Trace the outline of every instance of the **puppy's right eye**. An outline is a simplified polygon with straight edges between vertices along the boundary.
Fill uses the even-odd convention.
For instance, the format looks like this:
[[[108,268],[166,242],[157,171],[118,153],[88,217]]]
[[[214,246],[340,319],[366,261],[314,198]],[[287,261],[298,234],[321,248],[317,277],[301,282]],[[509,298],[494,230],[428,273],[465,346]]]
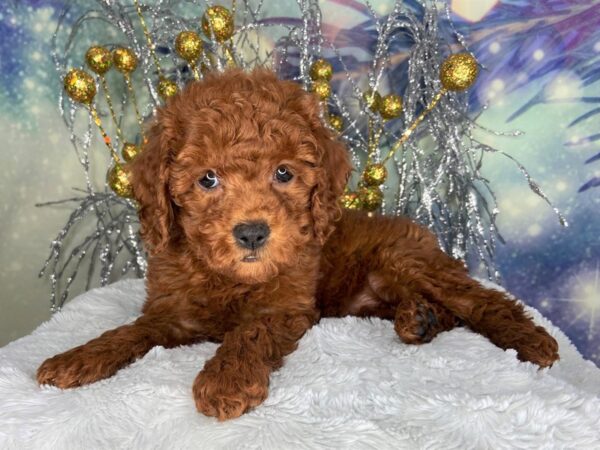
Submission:
[[[220,184],[217,175],[211,170],[209,170],[203,177],[198,180],[199,185],[205,189],[210,190],[215,188]]]

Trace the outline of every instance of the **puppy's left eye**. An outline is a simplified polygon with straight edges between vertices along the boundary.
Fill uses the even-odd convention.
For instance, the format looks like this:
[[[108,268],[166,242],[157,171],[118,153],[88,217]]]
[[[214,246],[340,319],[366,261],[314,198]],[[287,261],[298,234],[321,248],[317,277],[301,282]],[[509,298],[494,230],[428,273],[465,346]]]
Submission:
[[[198,182],[203,188],[207,190],[211,190],[215,188],[220,184],[217,175],[211,170],[209,170],[203,177],[198,180]]]
[[[290,181],[293,177],[293,175],[289,170],[287,167],[282,165],[283,166],[279,166],[276,170],[275,175],[276,180],[282,183],[286,183]]]

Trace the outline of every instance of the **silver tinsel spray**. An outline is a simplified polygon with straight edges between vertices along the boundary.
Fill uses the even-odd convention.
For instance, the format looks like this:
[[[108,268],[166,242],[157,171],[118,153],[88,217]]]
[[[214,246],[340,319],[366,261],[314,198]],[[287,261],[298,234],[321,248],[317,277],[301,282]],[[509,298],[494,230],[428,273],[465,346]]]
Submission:
[[[123,136],[135,137],[135,145],[144,146],[140,122],[152,115],[166,93],[157,87],[159,80],[168,80],[176,90],[209,70],[222,71],[233,65],[247,69],[259,66],[270,67],[282,77],[295,80],[322,97],[324,107],[323,120],[329,121],[348,145],[356,171],[349,188],[360,188],[366,164],[384,164],[389,175],[381,187],[383,195],[379,209],[383,214],[405,214],[433,229],[444,251],[474,266],[479,262],[492,280],[498,277],[494,262],[495,243],[500,237],[495,221],[498,210],[494,193],[480,172],[485,152],[500,152],[478,141],[472,133],[479,127],[470,117],[467,95],[451,92],[441,95],[440,66],[454,44],[466,51],[464,38],[453,29],[447,8],[438,12],[434,2],[396,2],[388,15],[380,18],[367,3],[364,7],[371,18],[364,23],[362,38],[375,35],[374,50],[363,62],[356,57],[358,42],[348,34],[329,42],[321,27],[321,13],[317,0],[296,0],[295,15],[287,4],[269,5],[271,16],[267,17],[262,0],[234,2],[225,6],[233,18],[234,30],[224,37],[211,28],[202,35],[202,15],[218,6],[212,2],[179,0],[98,0],[77,19],[65,11],[54,36],[54,60],[61,77],[73,66],[81,66],[87,48],[100,42],[108,50],[127,46],[139,59],[139,68],[128,81],[113,71],[95,81],[102,88],[87,108],[73,102],[61,93],[59,107],[87,181],[79,196],[46,205],[61,203],[77,205],[51,245],[51,252],[40,274],[50,276],[52,310],[60,309],[68,297],[74,278],[86,276],[86,290],[98,281],[101,286],[130,273],[137,277],[145,276],[146,260],[139,237],[135,202],[96,182],[111,164],[97,155],[103,152],[92,110],[96,111],[116,149],[124,145]],[[191,30],[202,36],[203,49],[196,66],[180,59],[174,45],[178,33]],[[368,106],[371,96],[387,91],[402,96],[403,114],[392,121]],[[318,62],[333,66],[333,80],[324,82],[311,73]],[[514,160],[534,193],[549,201],[521,164]],[[451,34],[441,31],[438,23],[444,16]],[[417,128],[413,122],[425,111],[429,112]],[[434,108],[427,109],[434,99],[439,100]],[[127,89],[130,82],[136,89]]]

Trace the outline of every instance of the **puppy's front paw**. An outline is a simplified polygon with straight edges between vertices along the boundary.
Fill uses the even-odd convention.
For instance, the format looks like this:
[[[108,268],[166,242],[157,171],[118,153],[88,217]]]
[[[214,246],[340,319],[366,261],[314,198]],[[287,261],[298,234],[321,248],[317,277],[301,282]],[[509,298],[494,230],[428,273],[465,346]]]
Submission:
[[[117,371],[120,366],[117,356],[111,352],[107,351],[98,351],[97,349],[89,348],[84,345],[73,349],[48,359],[38,368],[37,375],[37,380],[40,385],[45,384],[53,385],[63,389],[75,387],[91,383],[111,376]]]
[[[542,368],[550,366],[559,359],[558,348],[558,342],[551,336],[547,332],[542,326],[536,326],[534,331],[524,337],[523,341],[515,346],[518,356],[521,361],[528,361],[537,364]]]
[[[268,395],[268,380],[269,372],[266,367],[261,367],[226,369],[219,370],[219,364],[212,364],[212,359],[196,378],[193,387],[193,393],[197,410],[205,415],[216,417],[221,421],[239,417],[251,408],[261,404]]]

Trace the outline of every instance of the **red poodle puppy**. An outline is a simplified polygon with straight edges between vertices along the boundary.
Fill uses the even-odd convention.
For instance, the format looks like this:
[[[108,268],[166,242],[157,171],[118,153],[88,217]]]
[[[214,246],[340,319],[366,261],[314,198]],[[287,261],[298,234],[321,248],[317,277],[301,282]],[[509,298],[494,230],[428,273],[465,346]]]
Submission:
[[[339,201],[351,168],[345,147],[321,122],[318,100],[294,82],[278,80],[273,73],[260,69],[249,74],[234,69],[191,84],[160,110],[149,132],[147,146],[131,165],[132,184],[140,207],[141,232],[149,253],[146,300],[142,316],[132,323],[107,332],[92,341],[45,361],[38,370],[38,383],[70,388],[106,378],[156,346],[171,347],[210,340],[222,343],[214,357],[207,362],[194,381],[193,394],[198,411],[222,420],[237,417],[266,399],[270,375],[296,347],[299,339],[320,317],[373,316],[393,320],[401,341],[414,345],[431,341],[437,334],[463,323],[501,348],[515,348],[520,359],[546,367],[558,359],[557,342],[525,314],[523,307],[498,291],[487,289],[469,277],[464,265],[441,251],[434,236],[426,229],[402,217],[369,217],[359,212],[340,211]]]

